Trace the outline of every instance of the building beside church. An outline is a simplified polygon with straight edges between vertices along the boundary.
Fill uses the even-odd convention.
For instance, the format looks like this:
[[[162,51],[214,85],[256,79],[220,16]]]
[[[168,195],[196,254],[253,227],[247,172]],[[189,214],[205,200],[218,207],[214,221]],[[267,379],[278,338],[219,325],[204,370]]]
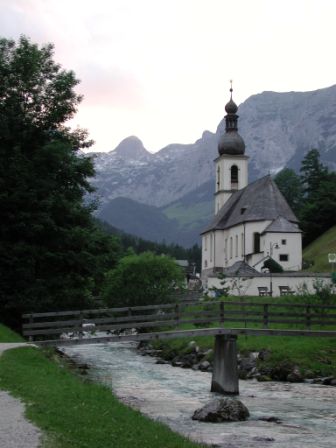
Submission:
[[[202,233],[202,280],[213,277],[216,272],[232,272],[233,267],[241,267],[257,274],[262,272],[264,263],[268,258],[272,258],[283,267],[284,271],[300,271],[302,266],[302,235],[297,218],[289,206],[287,202],[270,176],[266,176],[248,185],[248,157],[245,153],[245,144],[238,132],[238,108],[232,98],[232,88],[230,88],[231,97],[225,108],[226,114],[225,118],[226,126],[225,133],[221,136],[218,146],[218,156],[215,160],[215,215],[212,221]]]

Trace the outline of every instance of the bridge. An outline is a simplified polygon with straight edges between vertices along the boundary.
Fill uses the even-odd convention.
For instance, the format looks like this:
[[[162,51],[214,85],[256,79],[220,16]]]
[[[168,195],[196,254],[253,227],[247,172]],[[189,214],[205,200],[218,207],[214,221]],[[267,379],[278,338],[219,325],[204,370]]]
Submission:
[[[276,302],[218,301],[211,300],[143,306],[65,311],[24,314],[23,334],[36,344],[43,346],[90,344],[123,341],[146,341],[184,337],[215,336],[214,357],[211,391],[227,394],[239,394],[237,358],[237,339],[238,335],[270,336],[336,337],[336,306],[328,305],[281,303]],[[74,336],[70,339],[64,337],[70,333]],[[106,332],[103,336],[95,333]]]

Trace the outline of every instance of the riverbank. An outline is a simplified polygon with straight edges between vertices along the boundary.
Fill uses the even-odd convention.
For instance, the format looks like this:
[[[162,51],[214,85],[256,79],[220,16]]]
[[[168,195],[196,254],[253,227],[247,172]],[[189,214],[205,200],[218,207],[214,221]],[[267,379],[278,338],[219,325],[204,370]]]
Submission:
[[[247,337],[243,336],[238,338],[238,370],[240,379],[256,379],[260,381],[269,381],[308,382],[336,386],[336,350],[334,338],[292,337]],[[150,344],[139,344],[139,350],[144,354],[158,357],[157,363],[167,362],[176,367],[188,368],[204,371],[212,371],[213,363],[213,353],[214,337],[200,337],[195,339],[188,338],[156,341]]]
[[[160,446],[167,448],[194,448],[202,446],[176,434],[164,425],[144,417],[141,413],[122,404],[115,398],[110,389],[102,385],[96,384],[70,371],[60,357],[55,354],[54,350],[43,351],[35,348],[20,348],[7,351],[0,357],[0,389],[7,391],[12,395],[19,398],[26,403],[26,417],[43,431],[46,437],[44,447],[71,448],[86,448],[90,446],[97,448],[119,447],[126,448],[156,448]],[[2,326],[0,335],[9,342],[11,332]],[[13,335],[18,342],[21,337]]]

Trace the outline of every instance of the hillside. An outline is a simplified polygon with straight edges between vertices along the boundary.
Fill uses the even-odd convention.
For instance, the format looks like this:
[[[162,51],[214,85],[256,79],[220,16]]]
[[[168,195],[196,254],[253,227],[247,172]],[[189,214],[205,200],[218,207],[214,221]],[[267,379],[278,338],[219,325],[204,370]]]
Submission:
[[[308,262],[313,262],[313,265],[306,269],[305,270],[313,272],[331,272],[332,267],[328,260],[328,253],[336,253],[336,226],[334,226],[314,241],[308,246],[304,249],[303,254],[303,259]]]

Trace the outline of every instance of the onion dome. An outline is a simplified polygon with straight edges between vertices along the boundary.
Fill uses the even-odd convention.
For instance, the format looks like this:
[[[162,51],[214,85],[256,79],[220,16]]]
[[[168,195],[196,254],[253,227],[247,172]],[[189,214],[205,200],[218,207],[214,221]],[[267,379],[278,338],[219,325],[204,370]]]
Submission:
[[[231,94],[230,101],[226,104],[225,109],[227,114],[225,117],[226,127],[225,132],[222,136],[221,134],[218,145],[218,149],[219,155],[243,155],[245,152],[245,145],[244,141],[238,132],[238,114],[237,116],[238,107],[232,98],[232,83],[230,90]]]
[[[227,104],[226,103],[225,110],[228,114],[236,114],[237,110],[238,112],[238,107],[234,101],[232,100],[232,96],[230,100]]]

